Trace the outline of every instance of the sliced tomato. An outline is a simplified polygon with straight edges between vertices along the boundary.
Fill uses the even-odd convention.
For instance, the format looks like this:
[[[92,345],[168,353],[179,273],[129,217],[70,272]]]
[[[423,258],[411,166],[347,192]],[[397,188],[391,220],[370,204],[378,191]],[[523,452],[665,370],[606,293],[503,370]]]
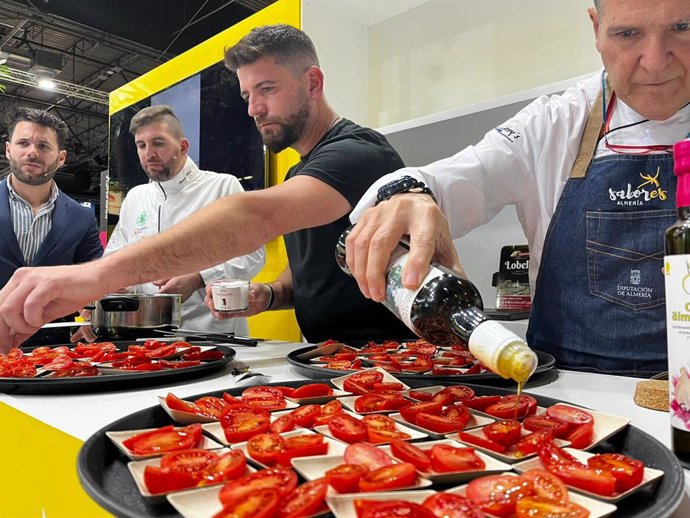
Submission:
[[[345,413],[340,413],[328,421],[327,425],[332,435],[338,439],[351,444],[365,440],[367,437],[367,427],[359,420]]]
[[[176,471],[152,465],[147,465],[144,470],[144,483],[146,487],[151,494],[160,494],[183,489],[190,488],[196,486],[200,479],[200,473]]]
[[[275,516],[281,505],[281,494],[274,488],[260,488],[244,494],[240,497],[225,505],[222,510],[214,515],[213,518],[271,518]]]
[[[393,455],[404,462],[412,463],[419,471],[428,471],[431,464],[431,460],[425,451],[406,441],[399,439],[392,439],[390,442],[390,448]]]
[[[211,465],[218,457],[216,453],[210,450],[198,449],[190,449],[177,452],[166,453],[160,460],[160,467],[172,470],[172,471],[199,472]]]
[[[612,473],[616,480],[616,491],[622,493],[640,484],[642,481],[644,473],[644,464],[641,460],[634,459],[622,454],[616,453],[596,454],[587,460],[588,467],[604,470]]]
[[[273,388],[278,390],[286,397],[291,397],[295,390],[295,388],[286,386],[273,386]]]
[[[532,482],[520,476],[506,475],[491,475],[474,479],[467,485],[466,496],[483,511],[501,517],[506,517],[513,514],[517,501],[522,498],[533,495],[534,491]]]
[[[426,414],[440,415],[442,410],[442,404],[438,402],[428,401],[429,402],[414,403],[401,408],[400,411],[401,416],[407,421],[413,424],[416,424],[416,415],[421,412],[428,413]]]
[[[390,442],[393,439],[399,439],[404,440],[411,439],[411,437],[408,433],[398,430],[381,430],[368,427],[367,430],[367,440],[373,444],[382,444]]]
[[[470,444],[499,453],[503,453],[506,451],[506,447],[501,444],[492,441],[476,435],[461,431],[459,434],[459,441]]]
[[[375,394],[366,394],[358,397],[355,401],[354,407],[356,412],[360,413],[364,413],[377,412],[383,410],[386,402],[384,398]]]
[[[430,457],[432,470],[441,473],[449,472],[472,471],[478,471],[484,469],[485,463],[482,459],[478,457],[474,449],[469,447],[455,447],[450,445],[440,444],[436,444],[431,448]]]
[[[547,415],[533,415],[526,417],[523,421],[523,425],[527,430],[534,431],[542,430],[546,429],[551,431],[554,437],[559,438],[564,438],[568,433],[568,424],[559,421]]]
[[[273,433],[281,433],[290,431],[295,429],[296,424],[291,414],[285,414],[272,421],[270,425],[270,431]]]
[[[570,448],[583,449],[591,445],[594,438],[594,423],[587,423],[575,427],[570,432],[565,439],[571,443]]]
[[[244,454],[241,450],[232,450],[218,457],[211,465],[204,469],[201,475],[201,480],[200,485],[214,484],[225,481],[233,480],[245,474],[247,469],[246,464],[246,458]]]
[[[324,507],[325,499],[328,487],[328,483],[325,477],[315,480],[309,481],[302,484],[292,491],[281,504],[279,512],[277,516],[280,518],[298,518],[311,516]]]
[[[345,463],[359,465],[365,467],[369,472],[385,466],[393,464],[393,459],[385,452],[369,443],[360,442],[360,443],[351,444],[346,447],[344,454],[344,459]]]
[[[323,455],[327,453],[330,445],[324,440],[324,436],[317,434],[304,434],[286,438],[284,451],[278,457],[278,465],[286,467],[290,467],[292,458],[311,456]]]
[[[520,440],[522,427],[519,421],[513,420],[501,420],[489,424],[482,428],[482,431],[487,439],[507,447],[513,446]]]
[[[399,500],[393,500],[391,501],[376,501],[366,505],[361,514],[361,518],[390,518],[394,517],[417,518],[436,518],[436,515],[422,505],[410,502]]]
[[[353,493],[358,491],[359,487],[359,480],[370,471],[363,466],[355,464],[341,464],[325,472],[329,484],[339,493]]]
[[[464,427],[469,420],[471,416],[471,414],[467,408],[461,403],[454,403],[456,404],[447,407],[442,410],[442,415],[447,418],[460,423]]]
[[[456,494],[451,493],[439,492],[429,497],[423,502],[423,506],[433,512],[435,516],[446,518],[484,518],[484,513],[467,498]]]
[[[226,440],[230,443],[234,443],[247,441],[253,436],[262,433],[268,432],[270,427],[270,417],[268,413],[246,413],[224,414],[221,423]]]
[[[272,466],[276,464],[279,454],[283,452],[285,448],[285,440],[279,435],[275,433],[262,433],[252,436],[247,442],[247,450],[250,457],[263,464],[268,466]]]
[[[463,401],[473,398],[475,395],[475,391],[471,388],[464,385],[451,385],[441,390],[441,392],[450,394],[453,398],[454,401]]]
[[[304,405],[297,408],[290,413],[296,425],[306,428],[312,428],[314,425],[314,421],[315,417],[321,414],[321,409],[320,405],[311,404],[313,405]]]
[[[274,398],[266,397],[267,398],[253,397],[253,396],[246,400],[247,404],[252,407],[259,408],[269,411],[280,410],[286,408],[288,402],[282,397],[278,398]]]
[[[208,396],[197,399],[194,403],[194,410],[196,414],[219,419],[228,404],[220,398],[209,396]]]
[[[548,416],[560,422],[567,424],[570,429],[571,429],[584,424],[593,424],[594,418],[590,413],[584,410],[563,404],[558,404],[547,408],[546,413]]]
[[[379,383],[374,383],[372,387],[373,390],[378,390],[400,391],[404,390],[404,385],[399,382],[381,382]]]
[[[616,491],[616,479],[611,472],[584,466],[577,464],[559,464],[548,468],[564,481],[568,485],[603,496],[612,496]]]
[[[411,390],[408,394],[410,398],[425,402],[432,399],[434,394],[430,392],[426,392],[421,390]]]
[[[454,432],[462,430],[464,427],[464,423],[447,418],[443,416],[430,414],[425,412],[418,412],[415,417],[415,424],[423,428],[442,434]]]
[[[293,391],[290,397],[296,399],[318,397],[328,396],[333,394],[333,389],[328,385],[324,383],[313,383],[300,386]]]
[[[495,403],[499,402],[501,396],[497,395],[487,395],[483,396],[476,396],[463,400],[463,404],[467,407],[473,409],[483,411],[487,407]]]
[[[138,455],[147,455],[188,449],[196,447],[200,443],[202,430],[200,424],[196,423],[185,427],[176,429],[171,425],[138,434],[126,439],[122,444],[129,450]]]
[[[553,438],[553,435],[550,430],[538,430],[522,437],[515,446],[517,451],[524,456],[532,454],[537,452],[540,444],[545,441],[552,442]]]
[[[230,405],[235,404],[243,404],[242,400],[225,392],[223,392],[222,397],[223,400]]]
[[[379,414],[373,415],[367,415],[362,418],[362,421],[367,427],[379,430],[387,430],[391,431],[396,429],[396,424],[394,420],[389,417],[385,415]]]
[[[538,455],[543,465],[550,471],[555,473],[555,467],[563,465],[579,465],[583,467],[585,466],[568,452],[554,444],[552,441],[543,441],[538,448]]]
[[[368,390],[372,388],[375,383],[379,383],[383,381],[383,373],[375,370],[368,370],[356,373],[349,376],[344,380],[343,385],[344,390],[353,393],[361,393],[351,390],[353,382],[355,384],[354,388],[359,389],[359,387],[363,387]]]
[[[537,497],[558,502],[567,502],[569,499],[568,491],[561,479],[549,471],[541,469],[529,469],[520,475],[533,482],[534,489]]]
[[[251,399],[257,398],[262,399],[280,399],[284,398],[283,392],[279,388],[270,386],[253,386],[248,388],[243,391],[241,396],[242,400],[247,401]]]
[[[529,407],[527,400],[521,400],[519,403],[514,400],[505,400],[501,399],[499,402],[491,404],[483,409],[484,412],[500,419],[513,419],[525,417],[527,415]]]
[[[265,469],[245,475],[223,486],[219,494],[219,498],[222,504],[226,506],[238,501],[246,495],[254,493],[261,489],[270,488],[276,490],[281,498],[293,491],[297,484],[297,475],[292,469],[284,469],[272,468],[270,469]]]
[[[339,400],[335,399],[330,401],[321,407],[321,414],[314,418],[314,426],[322,425],[326,424],[331,418],[338,414],[342,412],[342,404]]]
[[[414,465],[410,463],[399,463],[383,467],[372,471],[363,477],[359,483],[359,489],[364,492],[380,491],[411,486],[415,483],[417,476],[416,469]]]
[[[353,370],[353,362],[346,360],[339,360],[335,361],[331,361],[326,364],[325,368],[333,370]]]
[[[587,509],[573,502],[560,502],[533,496],[528,496],[517,501],[516,508],[516,518],[551,518],[556,517],[579,518],[587,518],[591,515]]]

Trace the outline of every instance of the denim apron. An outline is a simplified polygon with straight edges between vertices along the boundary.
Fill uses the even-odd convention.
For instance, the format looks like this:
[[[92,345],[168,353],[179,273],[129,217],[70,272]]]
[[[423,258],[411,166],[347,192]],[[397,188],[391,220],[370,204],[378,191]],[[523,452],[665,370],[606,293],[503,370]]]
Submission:
[[[528,342],[533,349],[544,351],[554,356],[558,367],[575,370],[645,377],[667,370],[663,264],[665,230],[676,221],[675,196],[676,190],[672,154],[615,155],[592,159],[596,138],[587,143],[584,134],[580,158],[586,145],[591,147],[587,162],[592,161],[577,174],[574,167],[561,195],[546,235],[527,334]],[[598,115],[592,112],[590,122]]]

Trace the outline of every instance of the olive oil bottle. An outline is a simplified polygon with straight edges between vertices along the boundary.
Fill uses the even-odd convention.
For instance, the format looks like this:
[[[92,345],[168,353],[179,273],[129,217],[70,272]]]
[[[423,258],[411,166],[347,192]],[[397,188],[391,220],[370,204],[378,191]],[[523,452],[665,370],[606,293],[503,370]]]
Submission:
[[[678,219],[665,233],[665,251],[664,266],[666,301],[666,317],[669,377],[669,397],[672,444],[672,449],[683,466],[690,469],[690,379],[688,375],[690,371],[690,140],[684,140],[674,145],[674,170],[678,181],[676,200]]]
[[[394,251],[386,273],[386,299],[383,304],[419,336],[434,344],[442,346],[460,345],[467,349],[480,361],[495,373],[507,379],[514,379],[521,387],[537,367],[537,356],[522,339],[497,322],[489,319],[483,312],[483,303],[477,288],[468,280],[439,265],[432,264],[429,272],[417,290],[408,290],[402,286],[402,272],[407,260],[409,248],[407,244],[401,242]],[[351,229],[347,229],[341,236],[336,247],[336,259],[341,268],[349,274],[345,258],[345,239]]]

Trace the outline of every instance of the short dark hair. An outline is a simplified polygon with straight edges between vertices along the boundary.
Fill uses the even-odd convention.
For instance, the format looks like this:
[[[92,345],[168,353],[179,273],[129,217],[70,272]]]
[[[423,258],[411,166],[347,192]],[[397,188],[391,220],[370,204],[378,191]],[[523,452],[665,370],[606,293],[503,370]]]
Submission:
[[[293,26],[282,24],[257,27],[246,35],[235,45],[225,50],[225,64],[232,72],[236,73],[238,68],[254,63],[259,59],[266,56],[273,57],[278,64],[298,73],[305,72],[310,66],[319,66],[318,57],[313,43],[307,34]]]
[[[58,145],[59,150],[63,150],[67,135],[67,126],[63,120],[54,115],[49,111],[19,106],[15,106],[9,113],[7,117],[8,133],[8,138],[11,140],[15,128],[18,122],[28,122],[35,123],[44,127],[51,128],[56,132]]]
[[[184,134],[181,122],[175,114],[170,106],[164,105],[157,105],[144,108],[135,114],[131,120],[129,130],[131,134],[135,136],[137,131],[143,126],[158,122],[161,122],[167,125],[171,133],[175,138],[180,139],[184,138]]]

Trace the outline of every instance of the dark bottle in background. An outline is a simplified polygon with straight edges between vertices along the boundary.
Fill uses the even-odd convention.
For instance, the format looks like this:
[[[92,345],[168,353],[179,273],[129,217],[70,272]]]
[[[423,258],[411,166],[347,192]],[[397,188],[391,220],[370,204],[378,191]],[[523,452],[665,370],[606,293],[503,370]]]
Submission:
[[[383,304],[419,336],[436,345],[443,346],[460,345],[472,352],[475,357],[490,369],[504,378],[511,378],[520,383],[524,383],[537,367],[537,356],[522,339],[497,322],[489,319],[483,312],[483,304],[479,291],[470,281],[439,265],[432,264],[429,272],[418,290],[414,291],[402,287],[402,272],[408,256],[408,246],[401,242],[392,255],[386,274],[386,299]],[[342,234],[336,247],[336,259],[342,270],[349,274],[345,258],[345,240],[351,229],[347,229]]]
[[[674,145],[674,169],[678,182],[676,200],[678,219],[665,233],[665,251],[664,264],[666,303],[666,316],[669,374],[669,399],[672,442],[672,449],[680,461],[686,468],[690,468],[690,233],[690,140],[684,140]]]

